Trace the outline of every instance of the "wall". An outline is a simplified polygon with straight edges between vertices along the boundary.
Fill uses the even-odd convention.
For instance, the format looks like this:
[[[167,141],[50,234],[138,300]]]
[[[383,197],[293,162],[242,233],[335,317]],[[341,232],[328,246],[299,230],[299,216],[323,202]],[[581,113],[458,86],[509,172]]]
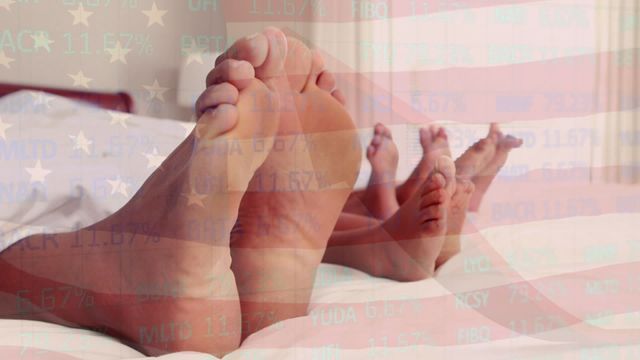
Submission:
[[[197,53],[201,51],[221,51],[227,44],[221,3],[215,0],[9,0],[0,2],[0,81],[24,84],[32,84],[71,88],[114,91],[125,90],[134,96],[138,113],[151,116],[186,120],[190,119],[192,111],[177,104],[177,89],[179,68],[181,63],[189,58],[188,54],[192,52],[197,55],[191,57],[191,65],[199,66]],[[121,58],[111,55],[118,41],[128,52]],[[85,19],[81,15],[75,16],[71,13],[81,7],[92,14]],[[145,13],[153,8],[154,3],[162,16],[156,16],[152,13]],[[79,73],[92,80],[82,79]],[[197,44],[191,52],[193,40]]]

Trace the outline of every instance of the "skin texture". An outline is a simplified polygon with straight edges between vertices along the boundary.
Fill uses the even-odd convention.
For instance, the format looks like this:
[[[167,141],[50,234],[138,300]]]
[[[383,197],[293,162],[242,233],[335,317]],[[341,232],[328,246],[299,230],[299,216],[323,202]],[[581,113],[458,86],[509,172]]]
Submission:
[[[118,338],[149,355],[186,350],[203,352],[221,356],[238,347],[242,334],[228,330],[241,327],[241,310],[231,262],[229,243],[231,228],[237,217],[241,200],[255,172],[266,160],[279,127],[279,113],[270,109],[279,107],[279,96],[270,85],[254,77],[258,68],[261,74],[282,73],[285,56],[274,52],[256,64],[240,61],[221,67],[217,83],[211,83],[197,102],[198,123],[193,131],[149,178],[131,200],[117,212],[92,226],[70,233],[30,236],[0,254],[0,317],[42,320],[70,326],[97,329]],[[256,140],[261,143],[265,151],[253,151]],[[287,47],[282,35],[279,40]]]
[[[297,39],[287,38],[287,52],[282,73],[267,77],[256,68],[256,76],[264,81],[280,96],[280,120],[274,147],[264,163],[255,173],[241,202],[238,219],[231,236],[232,266],[238,288],[242,310],[242,338],[278,321],[306,314],[316,269],[322,258],[328,239],[356,179],[361,160],[359,152],[350,151],[357,137],[354,124],[344,108],[340,92],[335,89],[335,78],[325,70],[322,59]],[[219,64],[232,60],[244,60],[250,62],[263,57],[260,46],[247,46],[240,41],[218,59]],[[215,80],[220,78],[215,69],[209,78]],[[267,43],[272,43],[273,33],[267,33]],[[269,52],[277,48],[269,45]]]

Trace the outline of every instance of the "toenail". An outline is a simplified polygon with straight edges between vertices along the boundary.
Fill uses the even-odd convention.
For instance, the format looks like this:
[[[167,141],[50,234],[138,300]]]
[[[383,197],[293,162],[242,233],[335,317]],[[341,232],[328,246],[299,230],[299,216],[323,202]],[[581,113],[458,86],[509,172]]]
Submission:
[[[257,36],[258,38],[259,33],[256,32],[256,33],[250,35],[246,37],[246,40],[250,41],[256,38]]]

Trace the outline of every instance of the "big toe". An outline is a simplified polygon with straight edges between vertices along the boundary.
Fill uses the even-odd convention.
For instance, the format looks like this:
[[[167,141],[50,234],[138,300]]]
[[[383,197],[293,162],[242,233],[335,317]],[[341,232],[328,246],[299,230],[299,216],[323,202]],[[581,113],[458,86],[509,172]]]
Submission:
[[[226,52],[219,56],[216,61],[216,65],[228,59],[243,60],[249,62],[255,69],[255,74],[258,79],[266,81],[283,74],[284,65],[288,50],[288,45],[287,38],[281,30],[273,27],[268,27],[262,32],[237,40]]]

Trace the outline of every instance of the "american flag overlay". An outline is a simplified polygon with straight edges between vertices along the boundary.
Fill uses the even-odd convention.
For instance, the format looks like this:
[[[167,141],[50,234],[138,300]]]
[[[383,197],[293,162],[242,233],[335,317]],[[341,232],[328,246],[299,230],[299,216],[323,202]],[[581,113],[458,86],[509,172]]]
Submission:
[[[640,359],[640,0],[0,0],[0,359],[466,359],[590,360]],[[268,75],[268,60],[283,54],[284,76]],[[250,63],[249,86],[227,75]],[[130,109],[110,107],[105,94],[124,97]],[[260,48],[256,39],[266,39],[261,60],[239,58]],[[285,52],[274,41],[275,27],[288,38]],[[392,206],[379,199],[391,191]],[[447,156],[456,175],[447,176]],[[217,131],[229,117],[238,121]],[[425,226],[434,219],[441,232]],[[296,73],[308,57],[310,66]]]

